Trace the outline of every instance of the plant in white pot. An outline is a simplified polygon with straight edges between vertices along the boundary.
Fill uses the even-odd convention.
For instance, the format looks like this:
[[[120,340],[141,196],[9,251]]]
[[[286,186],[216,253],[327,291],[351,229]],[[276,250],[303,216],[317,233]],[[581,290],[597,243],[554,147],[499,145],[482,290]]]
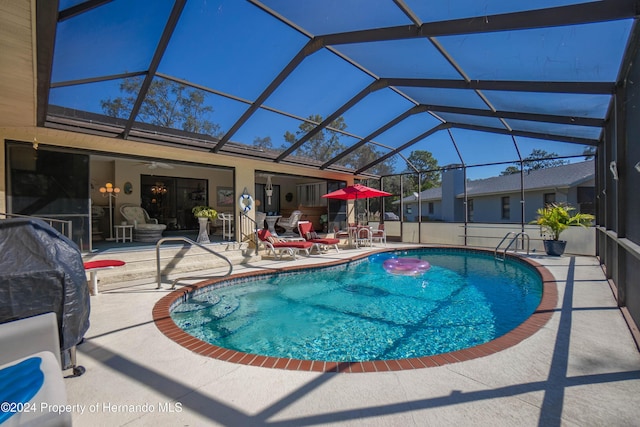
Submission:
[[[210,243],[210,242],[207,230],[207,225],[209,220],[213,221],[217,218],[218,214],[216,210],[211,207],[207,206],[196,206],[192,208],[192,212],[199,222],[199,233],[197,239],[197,243]]]
[[[540,226],[546,234],[550,235],[551,239],[546,239],[543,241],[545,250],[548,255],[559,256],[563,254],[566,246],[566,241],[560,239],[560,234],[570,226],[579,226],[586,227],[590,225],[595,218],[592,214],[579,213],[571,214],[575,208],[565,204],[551,204],[537,210],[537,219],[531,222]]]

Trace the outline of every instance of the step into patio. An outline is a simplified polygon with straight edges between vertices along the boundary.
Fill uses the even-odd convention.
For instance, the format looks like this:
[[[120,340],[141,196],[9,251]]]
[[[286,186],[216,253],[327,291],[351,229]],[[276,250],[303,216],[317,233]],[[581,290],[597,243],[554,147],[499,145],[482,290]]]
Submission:
[[[120,260],[126,262],[124,266],[100,271],[98,278],[98,287],[101,292],[103,286],[111,284],[147,279],[152,282],[157,280],[157,256],[155,247],[148,247],[121,251],[87,254],[83,256],[83,261],[114,260]],[[228,267],[227,262],[213,254],[196,246],[168,245],[160,247],[160,269],[163,280],[172,279],[197,271],[208,270]],[[255,255],[255,248],[249,248],[246,243],[226,242],[212,244],[207,247],[226,257],[234,265],[245,264],[261,260],[261,255]]]

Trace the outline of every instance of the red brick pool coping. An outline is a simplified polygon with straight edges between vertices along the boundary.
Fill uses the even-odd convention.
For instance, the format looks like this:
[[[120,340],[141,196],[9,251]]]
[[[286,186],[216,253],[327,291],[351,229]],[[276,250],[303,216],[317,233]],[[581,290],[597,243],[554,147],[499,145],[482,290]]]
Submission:
[[[296,266],[235,274],[231,276],[209,280],[186,286],[168,294],[157,302],[152,311],[154,321],[158,329],[169,338],[192,352],[220,360],[240,364],[260,367],[302,371],[348,373],[379,372],[427,368],[466,361],[496,353],[513,346],[531,336],[539,330],[549,321],[557,306],[558,294],[555,278],[548,270],[533,260],[517,256],[507,255],[527,263],[537,270],[541,276],[543,285],[543,293],[541,301],[535,312],[520,325],[506,334],[489,342],[473,347],[436,355],[403,359],[356,362],[339,362],[304,360],[274,357],[246,353],[228,349],[205,342],[187,333],[176,325],[170,317],[170,308],[175,301],[183,298],[196,289],[235,279],[275,273],[302,270],[308,268],[332,266],[370,256],[371,252],[362,255],[339,261],[303,266]],[[478,251],[477,249],[457,248],[464,250]]]

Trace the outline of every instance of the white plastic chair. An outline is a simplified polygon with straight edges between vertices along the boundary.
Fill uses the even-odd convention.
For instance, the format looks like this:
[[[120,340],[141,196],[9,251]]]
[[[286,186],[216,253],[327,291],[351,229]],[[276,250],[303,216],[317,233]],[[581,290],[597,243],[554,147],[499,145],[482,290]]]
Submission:
[[[277,223],[277,225],[285,229],[285,234],[293,234],[293,229],[297,226],[298,222],[302,215],[302,212],[299,210],[294,210],[288,218],[280,218]]]
[[[371,238],[372,242],[379,242],[385,245],[386,247],[386,232],[383,223],[379,223],[377,229],[372,232]]]

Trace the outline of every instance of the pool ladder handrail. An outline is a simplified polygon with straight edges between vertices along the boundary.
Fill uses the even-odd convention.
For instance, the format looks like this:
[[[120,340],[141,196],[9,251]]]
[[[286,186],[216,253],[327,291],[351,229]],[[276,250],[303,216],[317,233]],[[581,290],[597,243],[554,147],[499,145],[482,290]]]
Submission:
[[[191,244],[192,246],[196,246],[226,261],[229,265],[229,270],[224,276],[214,276],[217,277],[226,277],[231,275],[233,270],[233,265],[229,259],[223,255],[209,248],[186,237],[178,237],[168,237],[160,239],[156,244],[157,284],[157,289],[162,289],[162,285],[160,265],[160,249],[162,244],[168,241],[180,241]],[[176,284],[181,280],[201,278],[199,277],[181,277],[173,280],[171,289],[175,289]]]
[[[494,255],[495,259],[503,261],[505,260],[507,252],[516,241],[517,241],[520,236],[524,242],[526,238],[526,254],[529,255],[530,244],[530,240],[529,235],[525,232],[521,232],[517,233],[513,232],[508,232],[502,239],[496,247],[494,251]],[[499,256],[498,253],[499,250],[502,245],[511,235],[514,235],[502,252],[502,257]],[[524,250],[524,243],[522,246]]]

